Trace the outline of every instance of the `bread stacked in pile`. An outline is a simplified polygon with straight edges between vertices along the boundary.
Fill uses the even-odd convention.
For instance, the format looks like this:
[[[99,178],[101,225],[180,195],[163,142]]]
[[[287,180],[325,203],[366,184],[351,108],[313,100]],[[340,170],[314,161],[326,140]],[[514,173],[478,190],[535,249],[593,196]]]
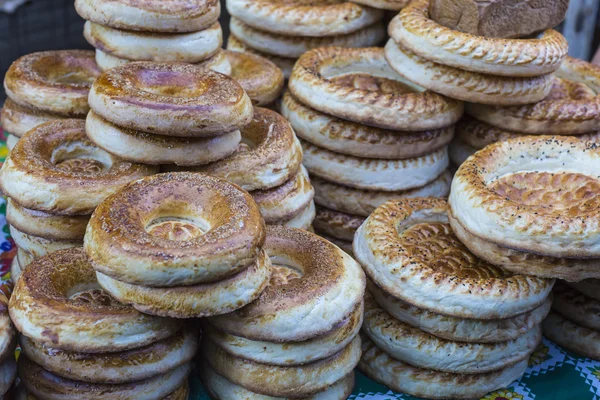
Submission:
[[[452,138],[454,130],[453,124],[462,114],[462,103],[402,82],[402,78],[389,68],[381,48],[354,49],[338,48],[324,48],[307,52],[298,60],[289,82],[289,92],[285,94],[282,103],[282,112],[302,140],[305,166],[310,173],[315,191],[315,200],[319,207],[314,225],[316,230],[345,248],[349,248],[356,229],[377,206],[391,199],[420,196],[447,196],[450,178],[446,170],[448,165],[447,145]]]
[[[200,373],[206,388],[214,399],[282,398],[316,398],[343,400],[351,394],[354,384],[353,370],[360,358],[361,340],[358,335],[362,321],[365,278],[360,266],[350,257],[334,245],[309,232],[279,226],[267,227],[265,248],[273,264],[270,284],[257,300],[232,313],[209,318],[204,324],[201,352]]]
[[[374,8],[341,0],[328,1],[324,4],[318,1],[244,0],[226,0],[226,6],[231,16],[230,31],[227,48],[231,50],[245,51],[264,56],[279,66],[288,79],[294,63],[306,51],[316,48],[330,46],[353,47],[365,47],[377,45],[385,38],[385,28],[382,23],[383,12]]]
[[[151,2],[130,4],[125,2],[111,2],[88,0],[75,0],[75,7],[80,16],[87,21],[84,28],[84,37],[96,50],[96,59],[100,68],[104,70],[125,64],[130,61],[145,61],[199,63],[226,74],[230,73],[231,68],[225,55],[221,49],[222,43],[222,31],[218,21],[221,9],[219,0],[209,0],[200,5],[187,2]]]
[[[127,398],[187,399],[187,378],[191,369],[191,362],[198,345],[198,330],[179,322],[141,314],[131,307],[119,303],[108,295],[99,287],[95,272],[80,247],[58,251],[37,260],[23,273],[10,300],[10,315],[20,333],[21,352],[18,365],[22,396],[28,395],[32,398],[78,398],[82,399]]]
[[[445,200],[433,198],[393,200],[377,208],[357,231],[353,244],[355,258],[361,263],[368,277],[368,294],[365,300],[363,354],[359,368],[368,376],[394,390],[425,398],[479,398],[490,392],[507,386],[522,375],[527,367],[529,356],[541,341],[541,323],[550,310],[553,280],[512,273],[492,265],[473,254],[457,239],[448,222],[449,209]]]
[[[4,293],[0,293],[0,397],[4,397],[11,388],[17,374],[16,363],[14,357],[14,353],[17,338],[16,331],[10,318],[8,310],[9,302],[7,297]]]
[[[18,140],[27,132],[37,126],[46,122],[57,119],[76,118],[84,118],[88,111],[87,96],[92,83],[100,73],[92,52],[81,50],[64,50],[33,53],[19,58],[11,66],[4,77],[4,88],[8,98],[5,102],[0,115],[0,121],[3,129],[8,132],[7,143],[9,150],[13,148]]]

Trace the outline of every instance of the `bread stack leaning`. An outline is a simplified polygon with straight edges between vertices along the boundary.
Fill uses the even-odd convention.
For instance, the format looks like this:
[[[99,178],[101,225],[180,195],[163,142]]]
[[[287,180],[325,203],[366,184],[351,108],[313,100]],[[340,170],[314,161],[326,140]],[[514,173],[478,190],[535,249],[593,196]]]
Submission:
[[[230,33],[227,45],[228,50],[245,51],[264,56],[279,66],[283,71],[285,77],[289,78],[294,62],[306,51],[316,48],[330,46],[353,47],[365,47],[377,45],[385,38],[385,29],[382,23],[383,11],[367,6],[339,0],[326,3],[315,1],[306,1],[296,0],[284,2],[277,0],[226,0],[226,7],[231,16]]]
[[[466,117],[457,124],[457,132],[454,140],[450,147],[450,157],[455,164],[460,165],[468,156],[494,142],[529,135],[552,134],[573,136],[583,141],[599,142],[598,129],[600,125],[600,110],[597,104],[600,93],[600,67],[578,59],[567,57],[554,74],[555,80],[549,95],[542,100],[531,104],[515,106],[504,106],[477,104],[466,104],[466,113],[471,117]]]
[[[7,145],[9,150],[13,148],[18,140],[27,132],[39,125],[52,120],[71,118],[84,118],[88,111],[87,96],[92,83],[100,72],[95,62],[93,52],[81,50],[63,50],[33,53],[19,58],[11,65],[4,78],[4,88],[8,98],[5,102],[0,115],[0,122],[4,131],[8,132]]]
[[[84,37],[96,50],[96,60],[101,69],[105,70],[133,61],[178,62],[199,64],[225,74],[229,74],[231,69],[227,58],[221,49],[222,43],[222,31],[218,21],[221,9],[219,0],[179,2],[171,2],[149,1],[132,3],[118,2],[107,0],[75,0],[75,7],[80,16],[87,21],[84,27]]]
[[[309,232],[280,226],[267,227],[265,248],[274,266],[269,285],[257,300],[232,313],[208,318],[203,327],[200,374],[207,389],[213,399],[239,400],[253,398],[321,398],[331,400],[346,400],[351,393],[354,385],[353,369],[360,360],[361,341],[358,335],[362,321],[365,278],[360,266],[349,256],[331,243]]]
[[[454,124],[464,112],[462,103],[403,82],[401,77],[388,66],[381,48],[350,49],[330,47],[308,51],[298,60],[289,82],[289,92],[285,94],[282,103],[282,112],[302,140],[304,152],[304,164],[310,174],[315,191],[315,201],[319,207],[314,225],[316,230],[345,248],[349,248],[356,229],[376,207],[388,200],[403,197],[428,196],[444,197],[448,194],[450,177],[446,170],[448,165],[447,145],[452,140]]]
[[[355,258],[360,262],[368,277],[363,328],[363,355],[358,368],[368,376],[394,390],[425,398],[479,398],[490,392],[507,386],[526,371],[529,356],[542,340],[541,323],[551,308],[553,280],[512,273],[492,265],[474,255],[457,239],[448,222],[449,210],[445,200],[433,198],[416,198],[390,201],[376,209],[358,229],[353,244]]]
[[[36,258],[60,249],[81,246],[87,223],[96,206],[106,198],[131,181],[157,172],[157,168],[125,161],[108,153],[94,145],[87,137],[85,131],[85,121],[78,119],[61,119],[42,124],[25,134],[13,149],[0,170],[0,187],[8,199],[6,212],[12,238],[18,247],[17,257],[12,261],[12,279],[17,280],[22,269]]]
[[[8,308],[8,298],[4,293],[0,292],[0,398],[5,398],[5,396],[12,386],[17,374],[17,370],[14,355],[17,339],[16,331],[9,315]]]
[[[198,346],[198,330],[178,321],[142,314],[130,307],[119,303],[100,288],[94,270],[80,247],[58,251],[38,259],[24,272],[16,287],[9,304],[10,315],[20,333],[21,353],[17,364],[23,398],[44,399],[68,398],[97,400],[109,398],[122,398],[187,399],[187,378],[191,368],[191,360]]]

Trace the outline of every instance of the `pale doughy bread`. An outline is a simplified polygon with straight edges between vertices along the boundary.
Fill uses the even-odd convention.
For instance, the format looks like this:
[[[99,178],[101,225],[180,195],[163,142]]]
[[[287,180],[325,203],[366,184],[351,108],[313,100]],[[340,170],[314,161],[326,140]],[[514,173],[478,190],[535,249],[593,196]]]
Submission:
[[[508,341],[489,344],[456,342],[442,339],[413,327],[394,318],[376,304],[371,296],[366,296],[364,322],[362,331],[383,351],[396,360],[408,363],[415,367],[459,374],[476,374],[496,371],[529,358],[529,356],[541,342],[542,336],[540,324],[521,336]]]
[[[128,182],[157,172],[157,168],[126,162],[109,154],[97,147],[85,136],[85,121],[76,119],[52,121],[39,126],[25,135],[13,149],[0,170],[0,184],[3,193],[27,208],[62,215],[89,215],[101,201],[118,190]]]
[[[475,72],[467,71],[433,62],[421,57],[391,39],[385,45],[385,55],[390,65],[395,71],[406,79],[437,93],[465,101],[476,103],[496,105],[516,105],[533,103],[542,100],[549,94],[555,79],[553,75],[549,74],[533,77],[508,77],[491,75]]]
[[[298,215],[302,211],[309,206],[314,196],[314,190],[306,170],[302,165],[298,170],[290,179],[279,186],[270,189],[254,191],[250,193],[255,201],[266,224],[278,224],[282,221],[287,221]]]
[[[356,122],[392,130],[420,130],[437,129],[451,125],[459,119],[463,111],[462,103],[423,89],[413,84],[408,84],[401,78],[402,72],[397,73],[388,65],[382,48],[370,48],[352,49],[333,47],[312,50],[302,55],[294,67],[288,84],[291,92],[299,101],[319,111]]]
[[[178,62],[197,63],[207,59],[215,54],[222,45],[223,41],[221,27],[218,22],[208,28],[201,31],[175,34],[171,33],[162,33],[140,32],[117,29],[87,21],[84,26],[84,36],[89,44],[107,54],[133,61]]]
[[[457,318],[431,312],[411,305],[386,293],[370,280],[367,280],[367,289],[379,306],[386,311],[393,317],[413,327],[437,337],[451,341],[471,343],[498,343],[518,338],[538,326],[550,311],[552,303],[552,296],[548,297],[542,305],[530,312],[506,319],[490,320]]]
[[[575,353],[594,360],[600,361],[600,332],[584,327],[573,322],[557,313],[553,312],[544,320],[542,325],[544,334],[548,339],[565,348]]]
[[[48,254],[59,250],[83,246],[83,237],[73,240],[64,240],[48,239],[41,237],[30,235],[20,231],[13,226],[9,226],[11,236],[17,246],[25,252],[32,255],[34,258],[38,258]]]
[[[270,32],[293,36],[310,36],[314,37],[339,35],[353,32],[373,24],[383,18],[383,11],[341,0],[328,0],[324,1],[306,0],[294,0],[290,1],[274,0],[228,0],[226,6],[230,15],[241,20],[252,27]]]
[[[95,53],[95,59],[97,64],[99,68],[103,71],[113,68],[122,66],[131,61],[124,58],[120,58],[110,54],[108,54],[96,48]]]
[[[65,216],[55,215],[40,211],[28,209],[22,206],[13,200],[9,198],[7,199],[6,214],[7,222],[16,229],[24,234],[35,236],[52,240],[61,240],[82,241],[90,217],[89,215],[73,216]]]
[[[22,350],[29,359],[46,370],[60,377],[88,383],[105,383],[118,384],[139,381],[167,373],[176,368],[191,361],[198,348],[198,330],[187,327],[161,341],[155,342],[147,346],[126,351],[95,354],[71,352],[65,351],[32,341],[25,336],[21,336],[20,341]]]
[[[466,111],[471,115],[485,122],[503,129],[532,134],[547,134],[570,135],[581,134],[597,130],[600,123],[600,94],[597,86],[586,86],[586,77],[568,75],[562,78],[556,78],[551,91],[547,97],[540,101],[533,104],[507,107],[493,106],[488,106],[480,104],[467,104]],[[600,67],[588,63],[583,73],[593,76],[600,82]],[[580,60],[573,60],[576,62],[585,63]]]
[[[424,197],[447,197],[449,192],[452,176],[449,171],[445,171],[437,178],[424,186],[418,188],[401,191],[376,191],[359,189],[331,182],[316,176],[311,177],[311,182],[315,189],[315,203],[328,208],[355,215],[367,217],[379,206],[390,200],[398,200],[403,198]]]
[[[248,193],[222,179],[201,174],[181,172],[159,174],[133,182],[98,206],[88,225],[84,240],[84,249],[96,271],[129,284],[160,287],[165,291],[167,287],[205,283],[214,283],[244,270],[251,264],[256,266],[257,258],[265,239],[264,223],[257,206]]]
[[[4,131],[19,138],[21,137],[30,130],[44,123],[57,119],[65,119],[66,117],[57,114],[41,111],[36,109],[23,106],[16,103],[9,98],[7,98],[2,108],[0,115],[0,122]]]
[[[230,20],[230,31],[241,41],[249,47],[261,52],[281,57],[293,58],[297,58],[309,50],[317,48],[336,46],[350,48],[358,48],[376,46],[382,42],[386,35],[385,29],[383,23],[379,22],[372,25],[345,35],[325,36],[312,37],[283,35],[269,32],[261,29],[256,29],[244,23],[235,17]]]
[[[356,336],[343,350],[327,358],[311,363],[303,365],[282,367],[256,363],[232,356],[207,339],[203,339],[201,348],[204,359],[215,372],[234,383],[251,391],[271,396],[291,398],[304,397],[322,391],[351,373],[360,360],[361,346],[360,336]]]
[[[155,134],[186,137],[202,137],[219,135],[237,130],[242,126],[250,122],[253,110],[251,100],[238,83],[224,75],[197,65],[177,63],[132,62],[104,71],[92,86],[88,100],[92,110],[105,119],[119,126]]]
[[[20,57],[11,65],[4,78],[4,89],[9,98],[22,106],[38,109],[44,112],[58,114],[69,117],[83,117],[89,110],[87,99],[90,88],[95,79],[100,75],[100,71],[94,60],[94,52],[85,50],[60,50],[34,53]]]
[[[394,18],[388,28],[390,36],[397,42],[427,60],[457,68],[486,74],[512,77],[525,76],[537,76],[550,73],[558,69],[567,55],[568,47],[566,39],[557,31],[550,29],[543,32],[539,38],[508,39],[478,36],[448,28],[431,19],[429,15],[429,0],[415,0]]]
[[[355,257],[361,263],[368,277],[389,294],[417,307],[437,313],[461,318],[498,319],[513,317],[535,309],[543,303],[551,291],[554,281],[510,273],[478,259],[454,235],[448,224],[447,211],[448,207],[445,200],[432,198],[419,198],[388,202],[375,210],[357,231],[353,244]]]
[[[312,224],[316,216],[316,206],[312,200],[306,207],[299,211],[296,215],[289,219],[277,221],[278,222],[272,225],[282,225],[290,228],[294,228],[306,230],[312,230]]]
[[[69,249],[56,252],[37,260],[24,271],[17,284],[10,300],[10,315],[16,327],[22,334],[39,343],[69,351],[92,353],[118,351],[141,347],[170,336],[180,328],[180,323],[139,313],[130,307],[120,304],[100,289],[93,270],[81,249]]]
[[[394,359],[378,348],[369,340],[363,338],[363,354],[358,368],[367,376],[397,392],[407,393],[413,396],[431,399],[471,399],[480,398],[493,391],[507,387],[514,381],[520,378],[526,370],[528,362],[525,360],[504,369],[483,374],[458,374],[442,372],[417,368]]]
[[[175,33],[200,31],[209,27],[217,21],[221,10],[219,0],[152,0],[141,2],[132,2],[128,0],[75,0],[75,9],[83,19],[92,21],[96,23],[120,29],[136,31],[161,32],[170,32]]]
[[[553,290],[554,300],[552,308],[556,312],[573,322],[584,327],[600,332],[600,301],[587,296],[568,286],[562,282],[558,282]]]
[[[339,153],[360,157],[382,159],[399,159],[412,158],[426,154],[446,146],[452,138],[454,131],[453,126],[425,131],[393,131],[373,127],[348,121],[325,114],[302,104],[287,91],[282,98],[281,113],[289,120],[297,135],[303,139],[312,143],[317,146]]]
[[[242,137],[238,130],[218,136],[195,138],[157,135],[135,130],[120,127],[104,119],[91,110],[86,119],[86,132],[88,137],[93,143],[107,152],[128,161],[146,164],[152,164],[199,165],[217,161],[230,155],[236,151]]]
[[[19,137],[16,136],[11,134],[8,134],[6,140],[6,145],[9,152],[14,148],[19,140]]]
[[[600,161],[596,144],[564,136],[527,136],[492,144],[474,155],[458,169],[453,181],[449,201],[453,216],[465,229],[477,236],[503,247],[553,257],[590,258],[600,256],[600,216],[596,211],[600,182],[597,178]]]
[[[466,247],[481,259],[517,274],[531,275],[546,278],[556,278],[571,281],[578,281],[589,278],[600,278],[600,260],[596,258],[585,259],[567,258],[558,258],[538,255],[500,246],[492,242],[477,236],[468,230],[449,212],[449,222],[455,234]]]
[[[217,373],[209,366],[207,362],[203,361],[201,365],[201,378],[205,388],[213,399],[218,400],[285,400],[284,398],[265,395],[253,392],[245,388],[230,381]],[[323,391],[302,398],[302,400],[346,400],[350,395],[354,386],[354,373],[350,373],[349,375],[329,387]]]
[[[351,314],[364,295],[365,283],[364,273],[358,264],[340,249],[316,235],[306,231],[278,226],[268,226],[266,243],[264,248],[271,258],[274,269],[271,283],[255,302],[233,313],[212,318],[210,322],[219,329],[231,334],[253,340],[274,341],[303,341],[328,332],[337,326]]]
[[[232,276],[213,283],[203,283],[194,285],[170,287],[159,287],[137,286],[119,281],[97,272],[98,281],[103,288],[122,303],[131,305],[136,309],[146,314],[177,318],[198,318],[229,313],[257,299],[267,286],[271,275],[271,264],[265,252],[261,251],[255,261],[245,269]]]
[[[454,138],[448,147],[448,152],[449,158],[454,165],[459,166],[464,162],[473,154],[478,150],[458,138]]]
[[[292,70],[296,60],[295,58],[289,58],[272,55],[266,53],[262,53],[251,48],[247,46],[242,42],[234,35],[230,34],[228,38],[227,45],[226,49],[233,51],[244,52],[256,55],[263,57],[272,62],[281,69],[285,79],[289,79],[291,75]]]
[[[354,235],[359,226],[364,222],[365,218],[363,217],[332,210],[322,206],[318,206],[315,219],[313,223],[314,227],[317,231],[322,232],[329,236],[342,240],[351,242],[354,238]]]
[[[10,318],[8,310],[9,302],[7,296],[0,292],[0,362],[10,358],[14,357],[14,352],[16,345],[16,330]],[[362,323],[362,310],[361,312],[360,319],[360,323]],[[1,389],[0,393],[3,393]]]
[[[251,99],[255,105],[259,106],[268,105],[277,99],[280,95],[284,86],[284,77],[280,68],[272,62],[265,58],[255,54],[225,50],[226,56],[231,66],[231,77],[239,83]]]
[[[19,262],[18,256],[15,256],[12,261],[11,264],[10,271],[11,277],[11,281],[16,285],[22,273],[22,268]]]
[[[380,9],[392,11],[397,11],[401,9],[410,3],[410,0],[356,0],[355,3],[361,4],[375,8]]]
[[[363,303],[359,302],[353,312],[330,331],[323,334],[304,341],[294,342],[274,342],[250,340],[240,336],[230,335],[215,328],[207,322],[203,328],[203,334],[228,353],[234,356],[255,362],[273,365],[290,366],[308,364],[329,357],[345,348],[359,332],[363,319]]]
[[[23,271],[24,271],[27,266],[35,260],[35,257],[31,254],[23,250],[24,249],[17,248],[17,253],[16,257],[18,260],[19,266],[22,272]]]
[[[340,154],[324,149],[302,140],[304,156],[303,162],[309,173],[332,182],[361,189],[381,191],[400,191],[421,187],[433,181],[445,171],[449,164],[449,160],[446,147],[442,148],[431,153],[418,157],[401,160],[377,159],[364,158]]]
[[[0,362],[0,396],[4,395],[11,388],[13,383],[17,376],[17,366],[14,357],[12,357],[4,361]]]
[[[600,279],[587,279],[579,282],[568,282],[568,285],[587,296],[600,301]]]
[[[18,365],[18,373],[24,388],[35,397],[51,400],[104,400],[108,398],[130,400],[136,399],[141,400],[161,399],[184,385],[191,369],[190,362],[164,374],[136,382],[117,384],[98,384],[81,382],[59,377],[45,370],[30,360],[22,353]]]
[[[298,169],[302,161],[302,148],[288,121],[276,112],[263,108],[255,108],[254,116],[250,123],[241,129],[242,141],[237,152],[222,160],[207,165],[190,168],[191,170],[221,177],[235,184],[248,191],[269,189],[280,185],[291,178]]]

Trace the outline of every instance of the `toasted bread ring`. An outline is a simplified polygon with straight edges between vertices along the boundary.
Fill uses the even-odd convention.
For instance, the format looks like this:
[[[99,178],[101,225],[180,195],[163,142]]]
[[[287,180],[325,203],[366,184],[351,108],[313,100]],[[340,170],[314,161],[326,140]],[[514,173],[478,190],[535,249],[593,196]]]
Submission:
[[[21,272],[25,270],[25,268],[35,260],[35,258],[32,254],[25,251],[23,249],[17,248],[17,254],[15,258],[18,260],[19,269]]]
[[[413,158],[429,153],[447,145],[452,138],[454,131],[454,126],[426,131],[407,131],[403,132],[387,130],[368,126],[348,121],[325,114],[304,105],[292,96],[291,92],[286,92],[283,97],[281,108],[281,112],[289,121],[298,136],[320,147],[336,152],[359,157],[383,159],[398,159]]]
[[[418,368],[394,359],[380,349],[371,341],[363,337],[363,355],[358,367],[365,375],[397,392],[407,393],[415,397],[433,399],[469,399],[480,398],[493,391],[507,387],[522,376],[527,368],[528,361],[524,360],[507,368],[482,374],[456,374]]]
[[[172,393],[162,398],[162,400],[188,400],[189,392],[189,386],[187,382],[186,382]],[[15,400],[39,400],[30,393],[21,385],[17,390]]]
[[[392,11],[398,11],[405,7],[409,4],[411,0],[356,0],[355,3],[361,4],[375,8],[380,9]]]
[[[573,322],[586,328],[600,332],[600,318],[596,310],[600,309],[600,301],[586,295],[562,282],[558,282],[553,291],[554,301],[552,307],[553,311],[558,313]]]
[[[70,119],[52,121],[37,127],[22,138],[13,149],[0,171],[0,185],[4,193],[26,208],[62,215],[90,215],[98,204],[126,184],[131,181],[156,172],[157,168],[124,161],[107,153],[91,143],[85,134],[85,121]]]
[[[64,119],[67,118],[58,114],[50,113],[22,106],[7,98],[2,109],[0,116],[0,120],[3,130],[19,138],[21,137],[30,130],[46,122],[58,119]]]
[[[446,146],[431,153],[418,157],[403,160],[373,159],[344,155],[324,149],[302,140],[302,144],[304,157],[303,162],[309,173],[332,182],[360,189],[392,192],[418,188],[426,185],[442,175],[449,165],[449,161]]]
[[[239,83],[246,92],[256,106],[262,106],[270,104],[280,96],[284,86],[284,77],[280,68],[272,62],[265,58],[254,54],[224,50],[231,67],[231,77]]]
[[[275,277],[282,275],[286,280],[289,275],[297,277],[300,270],[302,275],[286,284],[275,281],[260,295],[259,300],[233,313],[210,318],[210,322],[219,329],[231,334],[253,340],[274,341],[303,341],[328,332],[351,314],[357,303],[361,301],[365,286],[364,275],[358,264],[335,246],[310,232],[279,226],[268,226],[265,248],[273,264],[283,266],[274,268]]]
[[[334,210],[322,206],[318,206],[316,216],[313,222],[314,227],[317,231],[322,232],[329,236],[333,237],[340,240],[353,241],[355,232],[364,221],[364,217],[354,215]]]
[[[58,251],[37,260],[24,271],[15,288],[10,300],[10,315],[16,327],[22,334],[39,343],[69,351],[91,353],[122,351],[146,345],[170,336],[178,330],[181,325],[173,321],[142,314],[127,306],[118,303],[99,289],[95,273],[80,247]]]
[[[329,357],[309,364],[294,366],[275,366],[256,363],[232,356],[208,339],[203,339],[201,348],[204,359],[215,372],[236,384],[255,392],[265,395],[277,397],[305,397],[324,390],[350,374],[360,359],[361,343],[360,339],[357,335],[344,349]]]
[[[309,50],[317,48],[334,46],[358,48],[375,46],[379,45],[386,36],[385,29],[383,23],[378,22],[356,31],[343,35],[310,37],[304,36],[292,36],[273,33],[260,29],[256,29],[234,17],[230,21],[230,30],[233,35],[249,47],[261,52],[281,57],[293,58],[297,58]]]
[[[293,36],[308,36],[312,37],[341,35],[356,31],[383,19],[383,11],[344,1],[345,0],[311,1],[251,0],[230,0],[225,4],[230,15],[257,29],[265,30],[270,32]]]
[[[510,77],[491,75],[471,71],[467,71],[433,62],[421,57],[391,39],[385,44],[385,55],[392,69],[404,78],[432,91],[461,100],[476,103],[495,105],[519,105],[533,103],[541,100],[548,96],[554,81],[554,76],[549,74],[532,77]]]
[[[596,197],[587,194],[600,189],[600,180],[596,179],[599,166],[598,147],[595,143],[582,141],[574,137],[558,136],[526,136],[492,144],[475,154],[460,167],[453,180],[449,202],[455,219],[470,232],[477,236],[501,246],[544,256],[574,258],[598,258],[600,254],[600,215],[596,211]],[[574,192],[583,194],[573,197]]]
[[[281,185],[292,177],[301,165],[302,159],[302,148],[288,121],[276,112],[263,108],[255,108],[252,122],[241,129],[243,147],[237,152],[225,159],[206,165],[190,168],[192,170],[218,176],[238,185],[243,189],[249,191],[269,189]]]
[[[84,248],[96,271],[126,283],[137,285],[168,287],[213,282],[232,276],[255,262],[265,239],[264,223],[257,206],[248,193],[222,179],[197,173],[181,172],[159,174],[133,182],[114,195],[110,197],[97,208],[88,225],[84,241]]]
[[[289,79],[291,75],[292,70],[297,59],[292,58],[280,57],[275,55],[271,55],[266,53],[262,53],[251,48],[247,46],[242,42],[234,35],[230,34],[228,38],[227,45],[228,50],[252,54],[265,58],[280,68],[282,72],[285,79]]]
[[[218,346],[233,356],[259,363],[272,365],[289,366],[308,364],[328,357],[344,349],[359,332],[362,323],[363,303],[359,302],[356,306],[354,311],[344,320],[330,331],[322,335],[301,342],[279,342],[255,341],[239,336],[231,335],[219,330],[208,323],[205,325],[203,333]]]
[[[14,357],[14,352],[16,345],[16,330],[10,318],[8,310],[9,302],[7,296],[0,292],[0,363],[7,359]],[[1,389],[0,393],[3,393]]]
[[[37,365],[22,354],[19,359],[18,370],[24,388],[35,397],[54,400],[77,400],[81,399],[92,400],[102,400],[108,398],[116,398],[126,400],[131,400],[147,398],[164,398],[185,384],[191,368],[191,363],[182,365],[164,374],[158,375],[141,381],[118,384],[87,383],[59,377]]]
[[[416,0],[406,7],[393,19],[388,28],[390,36],[396,41],[421,57],[434,62],[465,70],[487,74],[512,77],[525,76],[537,76],[551,73],[558,69],[567,55],[568,47],[566,39],[558,32],[552,29],[545,30],[539,39],[511,39],[482,37],[448,28],[429,18],[429,0]]]
[[[97,271],[97,278],[102,287],[121,302],[126,304],[130,304],[135,308],[147,314],[163,316],[174,318],[198,318],[229,313],[255,300],[268,284],[271,273],[271,263],[264,249],[252,264],[237,274],[213,283],[203,283],[195,285],[171,287],[157,287],[137,286],[115,280]]]
[[[358,189],[348,186],[337,184],[315,176],[311,176],[311,182],[315,191],[315,203],[322,206],[345,213],[351,214],[359,216],[368,217],[376,208],[390,200],[398,200],[403,198],[424,197],[447,197],[450,190],[450,185],[452,177],[449,171],[445,171],[437,178],[424,186],[417,188],[404,191],[375,191]]]
[[[12,261],[11,264],[10,271],[11,277],[11,281],[16,285],[22,273],[22,268],[19,261],[18,256],[15,256]]]
[[[105,383],[118,384],[139,381],[163,374],[191,361],[198,349],[198,331],[187,326],[169,337],[146,346],[121,352],[115,352],[96,354],[70,352],[44,345],[31,340],[24,336],[19,339],[23,351],[28,358],[46,370],[62,378],[91,383]]]
[[[381,288],[391,295],[417,307],[437,313],[456,317],[482,319],[499,319],[511,317],[533,310],[542,304],[551,291],[554,281],[522,275],[515,275],[477,259],[456,238],[448,225],[447,206],[446,200],[433,198],[416,198],[389,202],[377,208],[358,229],[353,242],[354,254],[369,277]],[[497,307],[498,300],[504,304],[501,309]]]
[[[199,165],[217,161],[230,155],[236,151],[242,136],[238,130],[218,136],[195,138],[157,135],[126,128],[122,128],[104,119],[91,110],[86,120],[86,130],[88,138],[98,146],[109,153],[128,161],[156,165],[164,164],[187,165]]]
[[[316,206],[312,200],[307,206],[302,209],[295,215],[289,219],[285,220],[281,220],[271,225],[282,225],[290,228],[294,228],[306,230],[312,232],[312,223],[315,218],[316,214]]]
[[[84,26],[84,36],[91,46],[113,56],[133,61],[176,62],[197,63],[207,59],[214,55],[222,45],[223,41],[221,27],[218,22],[206,29],[201,31],[175,34],[171,33],[162,33],[140,32],[113,28],[87,21]]]
[[[91,87],[89,98],[89,105],[95,113],[118,126],[156,134],[187,137],[198,137],[213,136],[234,131],[251,121],[252,115],[252,104],[250,99],[238,83],[229,77],[197,65],[173,63],[132,62],[103,72]]]
[[[59,250],[77,247],[81,247],[83,243],[82,238],[71,240],[65,240],[47,239],[45,238],[27,234],[19,230],[13,226],[9,226],[11,236],[15,242],[16,245],[25,252],[32,255],[35,259],[41,257]]]
[[[387,92],[380,89],[376,91],[356,88],[347,82],[336,82],[335,78],[348,74],[361,74],[406,86],[402,78],[388,65],[382,48],[372,48],[350,49],[337,47],[311,50],[300,57],[294,68],[289,81],[289,90],[299,101],[319,111],[356,122],[391,130],[420,130],[437,129],[451,125],[459,119],[463,112],[462,102],[410,85],[412,91],[399,94],[396,90]]]
[[[61,50],[32,53],[21,57],[12,64],[6,74],[4,81],[4,86],[7,96],[21,106],[33,108],[46,112],[58,114],[68,117],[83,117],[89,110],[87,99],[93,81],[100,75],[100,71],[95,62],[93,52],[85,50]]]
[[[173,1],[157,0],[144,1],[143,3],[126,0],[76,0],[75,5],[77,12],[83,19],[92,21],[96,23],[120,29],[138,31],[175,33],[200,31],[209,27],[218,21],[221,9],[219,0],[189,0],[183,1],[177,0]]]
[[[575,353],[594,360],[600,360],[600,332],[590,329],[573,322],[556,312],[551,312],[542,324],[544,336],[561,346]]]
[[[321,232],[315,230],[315,234],[335,245],[352,257],[353,257],[353,255],[352,242],[338,239],[327,235]]]
[[[213,399],[218,400],[238,400],[242,399],[263,400],[275,400],[273,397],[260,394],[249,390],[230,381],[213,370],[206,361],[202,361],[201,378],[205,388]],[[313,394],[308,397],[303,397],[303,400],[345,400],[351,395],[354,385],[354,372],[350,374],[323,391]]]

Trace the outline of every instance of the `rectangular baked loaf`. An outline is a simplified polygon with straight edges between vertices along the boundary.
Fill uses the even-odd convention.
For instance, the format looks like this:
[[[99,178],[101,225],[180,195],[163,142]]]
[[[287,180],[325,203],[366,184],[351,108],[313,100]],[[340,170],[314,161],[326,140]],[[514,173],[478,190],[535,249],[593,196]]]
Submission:
[[[523,37],[558,25],[566,16],[569,0],[431,0],[429,10],[430,18],[447,27],[464,32],[487,37],[510,38]]]

